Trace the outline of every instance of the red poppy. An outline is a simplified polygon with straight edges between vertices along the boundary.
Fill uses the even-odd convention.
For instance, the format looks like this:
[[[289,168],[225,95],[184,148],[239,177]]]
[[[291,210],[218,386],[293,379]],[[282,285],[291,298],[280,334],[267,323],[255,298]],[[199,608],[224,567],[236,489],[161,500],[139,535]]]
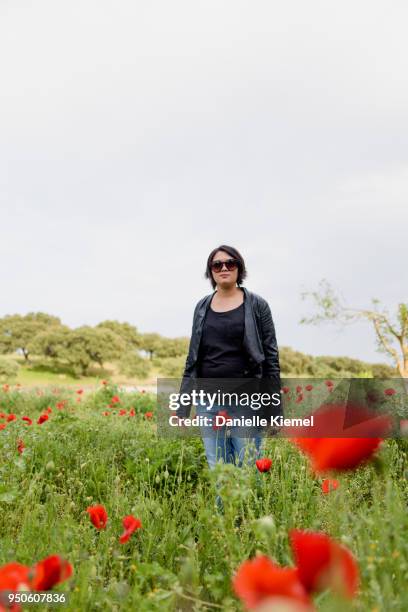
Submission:
[[[81,395],[83,393],[83,389],[79,389],[75,392],[79,395]]]
[[[5,429],[6,427],[7,426],[3,423],[1,423],[0,426],[0,431]]]
[[[17,443],[17,449],[20,455],[21,454],[22,454],[24,450],[25,446],[23,440],[19,439]]]
[[[343,404],[324,404],[313,414],[314,420],[314,427],[286,427],[285,431],[287,435],[292,437],[293,442],[309,455],[314,471],[321,472],[328,470],[345,470],[354,468],[364,461],[368,460],[378,448],[384,437],[390,430],[392,425],[391,418],[387,415],[379,415],[371,413],[364,407],[349,403]],[[351,416],[356,424],[345,427],[346,418],[349,410]],[[311,433],[320,437],[296,437],[296,435],[308,435]],[[351,437],[337,437],[347,435]]]
[[[302,386],[298,385],[297,387],[296,385],[296,393],[300,393],[302,390]]]
[[[22,419],[24,421],[29,425],[32,425],[32,420],[31,418],[27,416],[23,416]]]
[[[267,556],[262,555],[250,560],[245,561],[241,564],[232,580],[233,588],[236,594],[243,602],[248,610],[255,608],[268,598],[276,596],[282,596],[298,602],[309,604],[310,600],[306,591],[299,579],[297,568],[281,567],[276,564]]]
[[[392,395],[396,394],[396,390],[392,388],[388,388],[384,390],[384,394],[387,396],[394,396]]]
[[[290,389],[289,387],[285,386],[282,389],[282,390],[285,394],[289,393]]]
[[[9,386],[8,384],[4,384],[3,386],[3,390],[4,392],[8,392],[10,387]]]
[[[313,385],[309,384],[305,386],[305,388],[307,391],[311,391],[313,389]]]
[[[272,465],[272,460],[269,458],[262,458],[257,460],[256,461],[256,466],[260,472],[268,472],[270,469]]]
[[[325,383],[325,385],[329,388],[334,386],[334,385],[333,381],[329,380],[326,380]]]
[[[6,421],[9,422],[16,420],[16,418],[17,418],[15,414],[11,413],[9,414],[8,415]]]
[[[296,401],[296,403],[301,403],[303,400],[303,394],[301,393],[297,396]]]
[[[321,486],[322,490],[323,493],[326,494],[338,488],[340,484],[338,480],[334,479],[324,479]]]
[[[116,395],[111,398],[111,403],[113,404],[120,403],[120,398]]]
[[[0,419],[5,419],[7,415],[5,413],[1,412],[0,413]]]
[[[102,505],[93,505],[95,506],[88,507],[86,511],[89,513],[92,524],[98,529],[105,529],[108,517],[105,507]]]
[[[108,383],[108,381],[106,380],[102,380],[101,383],[103,385],[107,385]]]
[[[142,523],[141,523],[140,519],[136,518],[132,515],[124,516],[123,523],[124,531],[122,535],[120,536],[119,540],[122,544],[127,542],[134,531],[142,527]]]
[[[22,590],[30,590],[30,583],[31,571],[29,567],[16,562],[10,562],[0,568],[0,592],[3,590],[17,591]],[[4,609],[0,607],[0,611]]]
[[[46,413],[42,413],[44,414],[41,414],[37,421],[37,424],[41,424],[48,420],[49,418],[48,414]]]
[[[358,590],[359,576],[359,571],[357,563],[351,552],[345,547],[333,540],[327,534],[292,529],[289,533],[293,552],[297,566],[299,579],[309,593],[330,588],[335,592],[352,598]]]
[[[149,411],[145,413],[145,417],[148,419],[151,419],[153,416],[153,412],[151,411]]]
[[[46,409],[46,412],[50,414],[51,412],[52,414],[52,409],[49,405]]]
[[[103,416],[109,416],[110,414],[110,412],[109,411],[105,411],[101,414],[103,414]]]
[[[67,401],[63,400],[56,403],[56,405],[57,409],[60,410],[64,408],[66,402]]]
[[[119,411],[119,415],[122,416],[126,415],[127,413],[128,412],[124,409],[122,409]]]
[[[129,416],[133,416],[131,417],[135,416],[135,411],[133,408],[129,410]]]
[[[73,567],[69,562],[57,555],[51,555],[36,564],[34,568],[35,574],[33,581],[33,586],[34,590],[43,591],[49,590],[54,586],[64,581],[73,575]]]

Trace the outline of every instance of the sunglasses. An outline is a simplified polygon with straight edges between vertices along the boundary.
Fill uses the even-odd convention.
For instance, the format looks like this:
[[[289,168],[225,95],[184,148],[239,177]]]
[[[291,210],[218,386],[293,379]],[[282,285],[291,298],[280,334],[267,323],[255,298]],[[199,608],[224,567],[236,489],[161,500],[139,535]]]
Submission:
[[[235,270],[238,266],[239,262],[235,259],[231,259],[224,261],[220,261],[218,260],[211,263],[211,267],[212,271],[218,273],[222,271],[224,265],[225,263],[226,270],[231,271]]]

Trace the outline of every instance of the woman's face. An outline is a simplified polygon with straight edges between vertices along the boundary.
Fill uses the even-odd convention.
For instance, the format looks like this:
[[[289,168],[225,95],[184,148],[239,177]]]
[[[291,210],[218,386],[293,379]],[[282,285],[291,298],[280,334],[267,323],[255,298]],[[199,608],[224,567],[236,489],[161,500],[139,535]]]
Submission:
[[[215,282],[218,286],[228,288],[226,287],[235,286],[237,282],[239,270],[238,267],[234,270],[230,271],[227,270],[224,264],[220,272],[216,272],[212,269],[211,271]],[[215,253],[212,259],[212,263],[216,261],[227,261],[234,258],[226,252],[220,250]]]

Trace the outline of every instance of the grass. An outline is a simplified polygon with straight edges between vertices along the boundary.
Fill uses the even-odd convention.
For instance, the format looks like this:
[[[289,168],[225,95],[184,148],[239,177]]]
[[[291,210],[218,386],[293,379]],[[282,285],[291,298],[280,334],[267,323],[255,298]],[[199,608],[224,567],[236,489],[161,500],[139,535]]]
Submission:
[[[152,367],[151,371],[146,379],[126,376],[119,373],[117,365],[108,363],[102,368],[95,366],[90,369],[90,374],[86,376],[76,376],[68,366],[56,365],[49,361],[33,357],[29,364],[21,356],[15,355],[7,355],[7,361],[11,360],[17,362],[20,367],[13,383],[28,387],[52,385],[76,386],[93,387],[99,384],[102,380],[107,379],[115,384],[126,385],[155,385],[157,378],[160,374],[157,367]]]
[[[310,474],[306,460],[288,440],[266,439],[264,454],[274,460],[271,472],[259,475],[255,468],[221,465],[209,473],[201,439],[170,440],[158,436],[154,421],[145,418],[146,411],[155,410],[155,396],[144,394],[126,394],[108,417],[102,414],[116,389],[112,387],[79,398],[67,389],[54,393],[0,392],[0,411],[35,417],[48,405],[54,410],[46,424],[27,426],[18,418],[0,432],[0,565],[15,560],[29,565],[49,555],[58,553],[74,564],[74,577],[54,590],[70,593],[66,610],[136,610],[140,611],[213,610],[236,611],[242,608],[231,589],[231,576],[240,563],[260,550],[284,565],[294,564],[288,542],[288,530],[293,527],[325,531],[348,546],[358,558],[362,583],[359,596],[346,604],[325,592],[316,599],[318,610],[402,611],[408,609],[406,586],[408,578],[408,482],[407,441],[387,440],[376,461],[340,478],[340,489],[322,496],[321,482]],[[97,531],[90,522],[86,507],[100,502],[105,505],[109,518],[106,530]],[[143,527],[123,546],[117,540],[123,530],[121,520],[128,513],[141,519]],[[224,516],[215,511],[216,485],[224,501]],[[119,416],[118,408],[135,408],[136,416]],[[16,449],[18,439],[23,439],[26,448],[20,456]],[[65,408],[59,411],[54,406],[62,398],[69,400]]]

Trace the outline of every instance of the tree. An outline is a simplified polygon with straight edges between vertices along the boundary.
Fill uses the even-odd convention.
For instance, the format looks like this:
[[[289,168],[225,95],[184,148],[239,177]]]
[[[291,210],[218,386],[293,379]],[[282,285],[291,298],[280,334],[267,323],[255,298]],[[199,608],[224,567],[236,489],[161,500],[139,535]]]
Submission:
[[[107,329],[113,332],[124,340],[127,346],[127,348],[131,350],[140,348],[140,337],[137,331],[137,328],[126,322],[122,323],[114,320],[107,320],[100,323],[95,327],[98,329]]]
[[[126,349],[125,341],[109,329],[97,328],[83,326],[73,330],[64,327],[48,330],[38,335],[33,341],[33,348],[40,353],[55,360],[69,364],[76,374],[86,375],[90,367],[94,362],[103,368],[104,362],[118,360]]]
[[[155,354],[162,346],[163,342],[163,338],[157,333],[146,333],[140,335],[140,349],[141,349],[148,353],[150,359],[152,359]]]
[[[162,337],[161,342],[156,349],[155,354],[156,357],[163,358],[186,357],[187,355],[189,344],[189,338],[185,337],[173,338],[168,338]]]
[[[66,348],[65,357],[73,366],[74,370],[78,371],[82,374],[86,374],[91,364],[96,363],[101,367],[108,361],[114,361],[120,358],[125,349],[125,344],[123,340],[113,332],[107,329],[98,329],[87,326],[83,326],[72,331],[69,337],[69,341]]]
[[[4,354],[21,350],[26,361],[28,362],[30,353],[28,346],[29,344],[37,334],[55,326],[61,326],[60,318],[39,312],[37,313],[29,313],[25,316],[19,315],[8,315],[0,319],[0,352]]]
[[[300,324],[317,324],[324,321],[338,322],[342,325],[354,322],[362,319],[368,321],[373,325],[376,336],[378,351],[389,355],[393,360],[401,377],[408,380],[408,304],[400,303],[397,308],[397,312],[394,321],[385,308],[380,309],[380,303],[378,299],[372,298],[372,309],[359,309],[347,307],[334,292],[327,280],[323,279],[319,282],[320,290],[313,292],[302,292],[302,299],[311,296],[317,306],[317,314],[309,318],[305,317],[301,319]]]

